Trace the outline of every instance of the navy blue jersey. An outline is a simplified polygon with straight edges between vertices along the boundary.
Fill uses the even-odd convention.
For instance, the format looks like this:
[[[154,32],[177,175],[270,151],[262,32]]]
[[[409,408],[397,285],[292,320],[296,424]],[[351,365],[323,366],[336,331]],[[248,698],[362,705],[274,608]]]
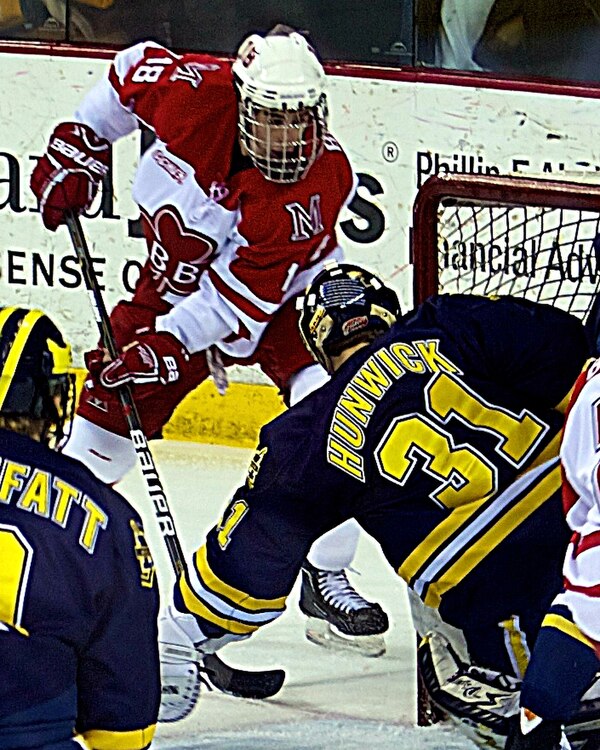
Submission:
[[[356,352],[323,387],[264,427],[244,486],[237,491],[221,521],[195,556],[192,575],[182,578],[176,600],[214,626],[245,634],[278,616],[313,540],[352,516],[379,542],[389,563],[426,604],[439,609],[443,617],[477,639],[477,632],[519,615],[523,629],[533,632],[561,580],[560,569],[568,535],[560,505],[560,473],[557,455],[563,416],[558,406],[564,401],[589,353],[580,321],[556,308],[509,298],[493,300],[476,296],[442,295],[428,300],[371,345]]]
[[[0,748],[43,748],[66,740],[76,732],[82,734],[91,747],[126,747],[134,750],[150,745],[161,699],[157,638],[158,591],[154,565],[146,543],[140,517],[122,496],[97,480],[85,467],[33,440],[6,430],[0,430]]]

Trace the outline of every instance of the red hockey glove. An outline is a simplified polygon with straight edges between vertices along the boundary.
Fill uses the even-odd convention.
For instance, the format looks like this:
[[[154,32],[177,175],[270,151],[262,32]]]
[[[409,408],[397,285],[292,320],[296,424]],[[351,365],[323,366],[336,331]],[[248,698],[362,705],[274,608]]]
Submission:
[[[148,333],[132,344],[115,360],[107,363],[105,350],[99,348],[85,354],[85,361],[92,379],[108,389],[117,388],[127,383],[142,384],[160,383],[162,385],[168,385],[179,380],[181,367],[190,360],[190,356],[185,346],[169,333]]]
[[[107,174],[110,154],[110,145],[108,141],[96,135],[92,129],[85,125],[74,123],[62,123],[56,127],[50,139],[46,154],[41,157],[33,171],[30,183],[31,189],[37,198],[44,225],[51,231],[55,231],[60,224],[65,223],[65,214],[69,209],[78,214],[90,207],[95,196],[102,177]]]

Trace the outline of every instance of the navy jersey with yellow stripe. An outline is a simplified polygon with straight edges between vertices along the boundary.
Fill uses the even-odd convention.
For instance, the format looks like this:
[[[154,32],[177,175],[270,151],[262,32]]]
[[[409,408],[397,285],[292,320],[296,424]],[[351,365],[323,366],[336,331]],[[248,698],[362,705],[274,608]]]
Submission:
[[[493,300],[475,296],[443,295],[430,299],[370,345],[356,352],[323,387],[264,427],[244,486],[240,487],[175,591],[176,603],[197,614],[208,632],[249,633],[280,615],[312,541],[344,520],[353,516],[380,544],[389,563],[425,601],[477,640],[477,632],[517,615],[523,628],[534,631],[561,580],[560,570],[567,533],[560,505],[560,475],[556,457],[563,418],[558,406],[565,399],[588,355],[582,324],[572,316],[551,307],[509,298]]]
[[[380,544],[390,564],[424,600],[476,641],[479,632],[517,616],[521,628],[534,633],[561,579],[562,556],[568,533],[561,512],[557,453],[563,419],[560,408],[589,353],[580,321],[554,308],[511,298],[490,299],[472,296],[444,295],[432,298],[396,323],[389,332],[353,355],[323,387],[264,427],[244,486],[238,489],[216,528],[211,531],[175,592],[176,603],[197,615],[206,632],[250,633],[280,615],[312,541],[349,517],[355,517]]]
[[[140,517],[120,494],[96,480],[84,466],[22,435],[0,429],[0,748],[62,747],[75,732],[80,733],[91,748],[142,748],[150,745],[158,713],[160,686],[157,638],[158,591],[154,567],[145,539]]]

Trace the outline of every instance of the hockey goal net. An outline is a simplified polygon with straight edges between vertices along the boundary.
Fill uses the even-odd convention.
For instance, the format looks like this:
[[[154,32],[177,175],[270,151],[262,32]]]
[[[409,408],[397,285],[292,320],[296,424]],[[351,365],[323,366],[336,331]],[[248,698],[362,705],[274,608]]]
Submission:
[[[600,287],[600,186],[572,182],[514,177],[466,175],[435,176],[427,180],[418,192],[413,212],[412,260],[414,267],[414,299],[416,304],[434,292],[456,292],[488,295],[512,294],[556,305],[585,319]]]
[[[585,320],[599,291],[600,283],[600,186],[578,183],[516,177],[465,175],[437,175],[428,179],[419,190],[414,204],[411,249],[414,273],[413,288],[415,305],[435,292],[466,293],[489,295],[512,294],[559,306]],[[418,675],[417,718],[420,725],[432,724],[444,717],[429,700],[420,675]]]

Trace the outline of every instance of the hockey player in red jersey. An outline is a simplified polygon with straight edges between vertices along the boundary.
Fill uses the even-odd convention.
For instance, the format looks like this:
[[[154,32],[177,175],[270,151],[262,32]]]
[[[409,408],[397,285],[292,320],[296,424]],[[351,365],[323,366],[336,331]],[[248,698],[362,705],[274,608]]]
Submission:
[[[54,323],[39,310],[10,307],[0,311],[0,747],[8,749],[65,750],[116,750],[120,748],[139,750],[149,747],[154,733],[160,701],[160,682],[157,640],[158,590],[153,562],[145,540],[141,517],[121,495],[94,477],[85,466],[51,448],[72,416],[76,388],[71,370],[71,350]]]
[[[295,299],[328,259],[342,256],[335,232],[339,213],[355,191],[355,176],[342,148],[328,130],[324,69],[305,37],[280,25],[264,36],[253,34],[243,42],[233,65],[203,54],[178,55],[152,42],[141,43],[117,54],[107,76],[83,99],[72,122],[58,125],[30,180],[45,226],[52,231],[65,221],[66,210],[83,211],[88,208],[108,167],[111,143],[145,124],[157,138],[141,157],[133,185],[133,196],[140,209],[149,254],[131,300],[120,302],[110,316],[122,357],[106,367],[102,350],[90,354],[86,361],[93,377],[86,381],[66,453],[83,461],[101,478],[114,484],[135,464],[135,455],[114,387],[130,382],[147,437],[158,434],[184,396],[211,374],[220,390],[226,388],[225,368],[232,364],[258,364],[292,404],[326,380],[325,372],[312,361],[299,338]],[[307,565],[304,578],[314,586],[321,605],[310,614],[346,627],[347,612],[361,612],[354,624],[362,636],[385,632],[388,618],[378,605],[369,603],[350,588],[344,572],[358,537],[353,521],[322,541],[330,555],[323,576]],[[327,600],[319,587],[327,584]]]

